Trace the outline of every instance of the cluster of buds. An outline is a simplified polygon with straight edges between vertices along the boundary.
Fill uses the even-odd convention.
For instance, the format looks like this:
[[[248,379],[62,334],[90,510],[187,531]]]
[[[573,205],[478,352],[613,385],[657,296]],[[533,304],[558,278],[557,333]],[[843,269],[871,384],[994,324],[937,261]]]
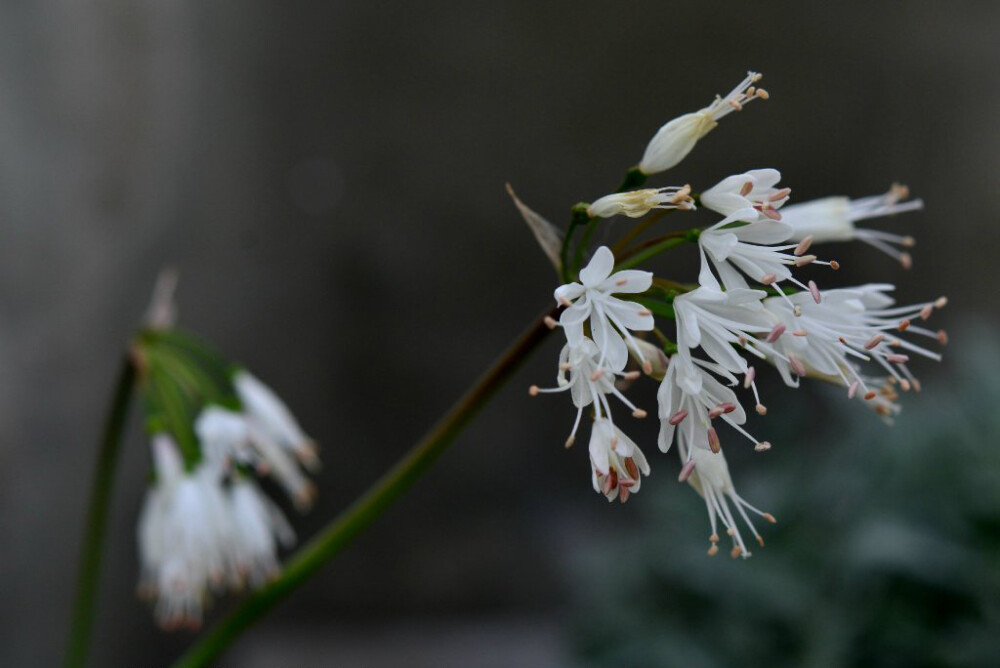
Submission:
[[[197,338],[171,327],[153,326],[141,333],[133,346],[133,356],[140,374],[146,425],[152,448],[153,474],[139,519],[138,542],[141,565],[139,595],[154,602],[155,619],[165,629],[198,628],[212,595],[265,584],[279,573],[278,547],[291,547],[296,537],[286,517],[259,487],[257,477],[269,476],[286,491],[297,509],[306,510],[315,497],[315,488],[302,469],[316,470],[319,465],[315,443],[307,437],[284,403],[267,386],[244,369],[229,362]]]
[[[751,72],[734,90],[702,110],[671,120],[652,138],[640,163],[630,171],[622,190],[574,208],[574,223],[564,235],[515,198],[517,205],[566,282],[553,293],[561,313],[546,322],[566,334],[554,388],[531,387],[531,394],[569,391],[578,412],[566,445],[574,443],[585,411],[593,418],[589,448],[593,488],[609,500],[627,501],[651,470],[646,456],[613,420],[611,396],[638,419],[648,415],[623,394],[626,388],[643,374],[658,380],[659,449],[666,454],[676,440],[681,463],[679,480],[688,483],[705,501],[711,527],[709,555],[717,554],[720,528],[731,538],[733,558],[751,556],[741,525],[763,546],[752,515],[773,523],[774,517],[750,504],[736,492],[724,457],[724,426],[749,441],[756,452],[766,452],[773,446],[747,432],[742,391],[760,416],[769,413],[757,389],[755,364],[770,363],[791,388],[806,376],[842,386],[847,397],[860,400],[889,422],[899,411],[897,390],[920,390],[920,384],[907,365],[913,355],[939,360],[941,355],[910,340],[915,335],[946,343],[946,334],[919,325],[947,303],[944,298],[908,306],[894,306],[892,285],[882,283],[824,290],[813,280],[799,280],[794,271],[811,264],[837,270],[840,263],[810,253],[816,244],[861,239],[910,268],[913,237],[854,227],[857,221],[923,208],[920,200],[909,200],[906,188],[895,184],[886,194],[854,200],[839,196],[785,206],[792,195],[776,169],[756,169],[728,177],[695,195],[690,185],[632,190],[650,175],[677,165],[723,116],[742,109],[749,101],[770,97],[756,85],[761,75]],[[660,218],[641,221],[612,248],[597,247],[586,266],[566,266],[574,230],[616,215],[641,218],[655,209],[681,212],[704,208],[722,217],[712,224],[643,241],[638,237]],[[634,267],[679,240],[697,243],[702,265],[695,284],[668,280]],[[584,241],[577,243],[577,259],[587,252]]]

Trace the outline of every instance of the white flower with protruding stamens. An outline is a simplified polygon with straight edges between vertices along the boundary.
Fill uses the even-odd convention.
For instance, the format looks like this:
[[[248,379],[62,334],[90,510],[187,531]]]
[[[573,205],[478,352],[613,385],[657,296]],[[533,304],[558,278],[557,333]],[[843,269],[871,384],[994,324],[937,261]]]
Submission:
[[[869,284],[853,288],[827,290],[821,303],[817,303],[804,293],[794,294],[787,299],[771,298],[764,300],[764,307],[785,325],[785,333],[775,341],[775,347],[783,355],[772,359],[787,384],[797,386],[799,377],[807,375],[836,378],[846,387],[851,398],[860,391],[863,397],[870,400],[879,395],[860,371],[861,362],[875,362],[903,389],[919,388],[919,383],[906,366],[909,356],[905,353],[913,353],[939,361],[940,355],[910,342],[900,336],[904,331],[936,339],[943,343],[947,338],[943,331],[932,331],[913,323],[918,319],[926,320],[935,308],[942,308],[946,302],[943,298],[931,302],[902,307],[892,307],[894,300],[886,293],[894,289],[890,284]]]
[[[686,466],[682,471],[682,476],[686,475],[686,480],[705,500],[711,527],[709,556],[717,553],[719,537],[717,529],[717,517],[734,543],[731,553],[732,558],[751,556],[732,511],[730,503],[750,529],[759,544],[763,546],[764,542],[746,511],[751,511],[771,523],[775,523],[775,518],[769,513],[760,510],[743,499],[736,491],[733,485],[724,454],[700,448],[694,448],[686,452],[679,441],[678,452]]]
[[[592,471],[592,483],[595,491],[605,496],[609,502],[618,497],[624,503],[630,495],[639,491],[642,475],[649,475],[650,467],[640,448],[607,418],[598,418],[593,423],[589,449]]]
[[[299,509],[308,509],[315,497],[315,486],[306,478],[289,448],[284,446],[275,436],[274,431],[264,428],[253,415],[233,411],[217,406],[209,405],[202,410],[195,422],[195,430],[207,459],[225,467],[232,462],[253,465],[263,475],[272,475],[287,492]]]
[[[140,518],[138,534],[141,565],[140,593],[156,600],[155,615],[159,624],[166,629],[200,626],[203,609],[211,589],[219,589],[231,582],[234,574],[233,529],[231,511],[221,487],[215,467],[202,463],[193,472],[187,473],[176,445],[167,434],[156,434],[152,443],[157,479],[148,492]]]
[[[781,179],[780,172],[774,169],[759,169],[726,178],[700,195],[700,201],[703,206],[727,217],[727,223],[738,221],[752,222],[763,219],[781,220],[781,214],[777,211],[788,199],[790,192],[788,188],[778,189],[774,187]]]
[[[578,344],[566,343],[560,354],[556,388],[547,388],[531,387],[530,392],[533,396],[539,393],[551,393],[569,391],[578,412],[569,437],[566,442],[567,448],[573,444],[585,407],[593,405],[595,419],[606,418],[611,421],[610,405],[606,395],[613,395],[629,408],[635,417],[645,417],[646,412],[638,408],[615,387],[616,376],[633,380],[640,374],[636,371],[627,373],[617,372],[599,363],[600,351],[591,339],[584,337]]]
[[[764,309],[761,301],[766,295],[764,291],[745,289],[720,290],[717,283],[712,278],[694,291],[676,297],[673,302],[676,319],[678,354],[689,359],[694,348],[700,347],[710,359],[730,373],[740,375],[748,372],[747,361],[737,353],[733,346],[740,346],[747,352],[763,359],[775,352],[770,345],[776,337],[774,332],[775,324],[773,317]],[[683,375],[678,380],[691,394],[699,391],[699,381],[692,375]],[[762,340],[753,336],[766,333],[767,337]]]
[[[719,374],[735,385],[738,380],[719,365],[675,355],[671,359],[665,376],[658,390],[658,416],[661,424],[658,442],[661,452],[668,452],[676,434],[678,442],[688,454],[698,448],[716,451],[720,449],[719,438],[712,421],[719,418],[751,441],[757,450],[770,449],[770,443],[758,441],[741,427],[746,421],[746,415],[734,392],[721,384],[714,374]],[[695,383],[698,387],[697,391],[690,391]],[[680,378],[689,379],[682,386]],[[748,386],[754,381],[750,376]]]
[[[664,171],[678,164],[693,148],[697,141],[717,126],[719,120],[733,111],[741,110],[744,105],[755,99],[767,99],[769,94],[753,85],[761,79],[760,73],[748,72],[747,77],[724,97],[719,96],[707,107],[695,112],[686,114],[672,120],[661,127],[648,144],[637,168],[644,174],[649,175]]]
[[[231,380],[243,406],[243,411],[249,421],[275,444],[293,453],[298,460],[310,471],[318,470],[319,462],[316,443],[305,434],[285,404],[269,387],[245,370],[239,370]]]
[[[232,535],[235,565],[239,577],[247,579],[252,586],[259,587],[280,573],[278,557],[278,546],[289,547],[295,543],[295,534],[282,512],[260,489],[255,482],[243,476],[236,476],[228,488],[228,497],[232,511],[233,528]]]
[[[652,272],[636,270],[624,270],[612,274],[615,262],[612,252],[602,245],[595,253],[589,264],[579,272],[580,283],[573,282],[559,287],[554,294],[556,302],[567,307],[560,316],[559,324],[563,327],[568,341],[573,346],[580,345],[584,337],[584,322],[589,318],[592,337],[600,350],[599,365],[618,372],[625,367],[628,357],[627,343],[634,341],[630,330],[649,331],[655,327],[652,314],[642,305],[612,297],[614,293],[640,294],[648,290],[652,283]],[[633,344],[632,350],[644,361],[643,353]]]
[[[696,208],[690,195],[691,190],[690,186],[686,185],[681,187],[670,187],[655,189],[644,189],[610,194],[600,198],[588,206],[587,213],[591,218],[607,218],[619,215],[635,218],[643,217],[653,209],[675,209],[688,210]]]
[[[726,219],[701,232],[699,236],[699,244],[702,260],[701,273],[711,272],[709,261],[714,268],[726,289],[749,287],[741,272],[760,284],[773,286],[781,293],[780,282],[787,280],[819,299],[818,289],[813,282],[804,284],[792,275],[790,267],[814,263],[840,267],[836,262],[818,261],[814,255],[804,253],[808,248],[806,244],[776,245],[788,238],[791,228],[783,221],[765,219],[747,224],[733,223]],[[712,281],[709,277],[701,276],[699,280],[703,285]]]
[[[912,259],[908,252],[895,248],[892,244],[907,248],[914,246],[914,237],[875,230],[857,228],[854,223],[860,220],[923,209],[923,202],[919,199],[903,202],[909,193],[905,186],[894,185],[886,194],[851,200],[846,197],[834,196],[788,206],[782,210],[783,220],[793,227],[791,241],[801,241],[808,238],[817,243],[836,241],[860,240],[876,248],[897,260],[906,268],[911,267]]]

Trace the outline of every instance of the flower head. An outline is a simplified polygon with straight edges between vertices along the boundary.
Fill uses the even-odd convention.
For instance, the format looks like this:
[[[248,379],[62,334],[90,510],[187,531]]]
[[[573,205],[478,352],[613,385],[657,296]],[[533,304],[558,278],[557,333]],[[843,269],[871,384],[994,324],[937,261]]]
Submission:
[[[915,242],[911,236],[854,227],[854,223],[860,220],[923,209],[923,202],[919,199],[903,202],[910,193],[905,186],[894,184],[886,194],[851,200],[846,197],[829,197],[785,207],[782,212],[784,221],[792,227],[790,239],[797,242],[808,238],[815,242],[860,240],[874,247],[900,262],[905,269],[911,267],[912,259],[908,252],[895,248],[893,244],[905,248],[912,247]]]
[[[625,215],[632,218],[638,218],[643,216],[653,209],[675,209],[688,210],[696,208],[690,195],[690,186],[686,185],[682,187],[669,187],[657,189],[643,189],[606,195],[600,198],[588,206],[587,213],[592,218],[607,218],[619,215]]]
[[[641,475],[649,475],[650,468],[646,459],[639,447],[609,420],[605,418],[599,418],[594,421],[592,429],[589,450],[592,469],[592,481],[594,490],[603,495],[611,502],[617,497],[624,503],[632,493],[638,492],[641,484]]]
[[[646,271],[628,270],[611,273],[615,263],[614,256],[606,246],[598,248],[590,262],[579,274],[580,283],[573,282],[559,287],[554,294],[555,300],[566,307],[559,320],[571,345],[579,345],[585,336],[583,326],[588,317],[592,336],[600,351],[598,365],[618,372],[625,367],[628,357],[627,341],[632,342],[631,330],[648,331],[654,329],[653,315],[642,305],[613,297],[615,293],[639,294],[648,290],[652,283],[652,274]],[[640,359],[645,359],[638,347],[631,345]]]
[[[748,72],[746,78],[724,97],[719,96],[708,106],[696,112],[686,114],[672,120],[660,128],[648,144],[638,167],[641,172],[648,175],[664,171],[678,164],[693,148],[697,141],[717,126],[719,120],[733,111],[741,110],[746,104],[755,99],[766,99],[770,96],[765,91],[754,86],[763,76],[754,72]]]

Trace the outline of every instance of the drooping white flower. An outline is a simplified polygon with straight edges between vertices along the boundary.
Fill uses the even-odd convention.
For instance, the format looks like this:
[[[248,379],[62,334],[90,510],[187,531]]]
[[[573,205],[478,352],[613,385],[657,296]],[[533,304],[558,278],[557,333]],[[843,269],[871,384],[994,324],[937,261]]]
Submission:
[[[573,402],[577,409],[577,414],[569,437],[566,442],[566,447],[570,447],[574,442],[584,409],[589,406],[593,406],[595,419],[607,418],[611,422],[611,409],[606,395],[612,395],[616,397],[632,411],[633,416],[641,418],[646,416],[646,412],[638,408],[615,387],[616,376],[633,380],[640,374],[636,372],[621,373],[601,365],[599,348],[591,339],[585,337],[576,344],[566,343],[560,353],[556,388],[541,388],[532,385],[529,392],[534,396],[540,393],[570,392]]]
[[[690,195],[691,189],[689,185],[680,187],[670,187],[655,189],[643,189],[606,195],[600,198],[588,206],[587,213],[592,218],[607,218],[619,215],[625,215],[632,218],[638,218],[647,214],[653,209],[673,209],[690,210],[696,208]]]
[[[285,404],[269,387],[245,370],[239,370],[232,379],[234,387],[243,405],[243,410],[249,421],[258,429],[267,435],[274,442],[293,453],[306,468],[314,472],[319,466],[316,443],[305,434]]]
[[[919,199],[902,202],[909,194],[907,187],[896,184],[886,194],[851,200],[846,197],[835,196],[787,206],[782,211],[783,220],[793,228],[790,240],[798,242],[808,239],[818,243],[834,241],[860,240],[878,249],[898,261],[907,269],[912,265],[912,259],[908,252],[896,249],[892,243],[907,249],[915,244],[913,237],[876,230],[857,228],[854,223],[860,220],[923,209],[923,202]]]
[[[611,502],[617,497],[624,503],[630,495],[639,491],[642,475],[649,475],[650,467],[640,448],[607,418],[598,418],[593,423],[589,448],[590,459],[592,468],[592,482],[594,490],[603,495]]]
[[[260,474],[273,476],[288,493],[298,508],[304,510],[310,506],[316,495],[315,486],[305,477],[288,447],[276,438],[274,430],[265,428],[253,414],[236,412],[218,406],[210,405],[202,410],[195,422],[195,430],[207,459],[227,468],[232,461],[255,466]]]
[[[152,441],[157,480],[148,493],[141,516],[138,534],[141,568],[140,592],[156,600],[155,615],[159,624],[168,629],[185,626],[193,628],[200,626],[203,608],[212,589],[219,589],[231,582],[234,575],[233,530],[230,508],[219,484],[216,469],[208,465],[200,465],[190,473],[186,471],[176,445],[167,434],[157,434]]]
[[[791,190],[787,188],[778,189],[774,187],[781,179],[780,171],[773,169],[757,169],[741,174],[728,177],[702,193],[699,199],[702,205],[727,217],[727,223],[738,221],[753,222],[763,219],[781,220],[781,214],[777,211],[788,199]]]
[[[244,476],[236,476],[228,488],[228,496],[232,511],[232,535],[235,566],[239,578],[247,578],[251,586],[259,587],[277,575],[280,570],[278,559],[278,546],[289,547],[295,543],[295,534],[284,515],[274,503],[268,499],[252,480]]]
[[[784,325],[783,334],[776,339],[774,347],[783,354],[772,358],[787,385],[798,386],[800,376],[811,375],[839,378],[852,398],[859,390],[865,398],[871,400],[879,396],[860,369],[861,362],[873,362],[882,368],[902,389],[919,388],[919,383],[906,366],[909,352],[940,361],[940,355],[908,341],[899,335],[904,331],[936,339],[943,344],[947,335],[942,331],[935,332],[912,323],[918,319],[927,320],[934,309],[945,306],[945,299],[903,307],[892,307],[894,301],[887,293],[894,289],[890,284],[869,284],[853,288],[827,290],[821,303],[817,303],[804,293],[795,294],[786,299],[770,298],[765,300],[764,307]]]
[[[717,126],[719,120],[733,111],[741,110],[744,105],[755,99],[768,99],[767,92],[754,86],[763,76],[754,72],[748,72],[747,77],[723,98],[719,96],[708,106],[696,112],[686,114],[672,120],[661,127],[648,144],[638,167],[642,173],[649,175],[664,171],[678,164],[693,148],[697,141]]]
[[[769,513],[760,510],[743,499],[736,491],[733,485],[726,460],[722,452],[714,452],[701,448],[694,448],[687,453],[679,442],[678,452],[685,464],[681,476],[702,496],[705,501],[711,527],[709,555],[714,556],[718,551],[717,517],[733,541],[731,556],[747,558],[751,555],[743,538],[732,510],[733,507],[750,529],[759,544],[763,546],[764,542],[747,513],[747,510],[774,524],[776,519]]]
[[[734,349],[734,345],[762,359],[775,352],[769,344],[775,339],[775,320],[763,307],[761,301],[766,295],[764,291],[745,289],[720,290],[713,277],[698,288],[675,298],[673,304],[676,319],[678,354],[689,360],[693,349],[700,347],[710,359],[730,374],[742,375],[748,372],[748,363]],[[694,373],[680,374],[678,381],[691,395],[700,392],[700,382]],[[683,369],[691,370],[695,365],[684,364]],[[767,337],[761,339],[754,336],[766,333]]]
[[[658,445],[662,452],[668,451],[676,435],[690,459],[690,453],[699,448],[720,451],[719,437],[713,425],[714,420],[719,419],[750,440],[758,451],[770,449],[770,443],[759,441],[741,427],[746,421],[746,415],[734,392],[720,383],[714,374],[722,375],[733,384],[737,382],[736,378],[717,365],[675,354],[671,359],[665,376],[658,390],[658,415],[660,422]],[[698,391],[689,391],[696,383]],[[748,385],[753,381],[751,376]],[[682,384],[682,378],[687,380]]]
[[[572,346],[580,345],[584,337],[584,322],[589,318],[592,337],[600,350],[599,365],[620,372],[626,365],[628,357],[627,342],[633,342],[631,331],[651,331],[655,325],[652,314],[642,305],[613,297],[616,293],[639,294],[648,290],[652,283],[651,271],[627,270],[612,273],[615,262],[612,252],[602,245],[595,253],[589,264],[579,272],[580,283],[574,282],[560,286],[554,293],[556,302],[567,307],[562,313],[559,322]],[[643,353],[633,344],[632,350],[644,361]]]

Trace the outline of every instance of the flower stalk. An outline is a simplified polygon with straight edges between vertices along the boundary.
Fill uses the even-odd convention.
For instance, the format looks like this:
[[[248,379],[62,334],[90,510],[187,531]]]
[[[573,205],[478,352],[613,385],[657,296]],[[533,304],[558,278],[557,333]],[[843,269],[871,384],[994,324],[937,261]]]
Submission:
[[[136,367],[130,355],[126,354],[122,360],[111,403],[103,428],[95,471],[91,486],[90,503],[87,514],[80,557],[69,639],[64,665],[68,668],[80,668],[85,665],[89,652],[95,616],[95,606],[100,576],[100,567],[103,551],[103,540],[106,529],[108,512],[113,492],[114,473],[118,459],[124,426],[129,412],[131,395],[136,381]]]
[[[173,668],[201,668],[209,665],[247,628],[307,580],[383,513],[402,494],[406,491],[445,450],[527,358],[545,339],[550,330],[546,323],[556,312],[552,309],[539,318],[510,346],[437,424],[391,469],[357,500],[303,547],[287,562],[281,575],[266,586],[249,595],[240,605],[173,664]]]

